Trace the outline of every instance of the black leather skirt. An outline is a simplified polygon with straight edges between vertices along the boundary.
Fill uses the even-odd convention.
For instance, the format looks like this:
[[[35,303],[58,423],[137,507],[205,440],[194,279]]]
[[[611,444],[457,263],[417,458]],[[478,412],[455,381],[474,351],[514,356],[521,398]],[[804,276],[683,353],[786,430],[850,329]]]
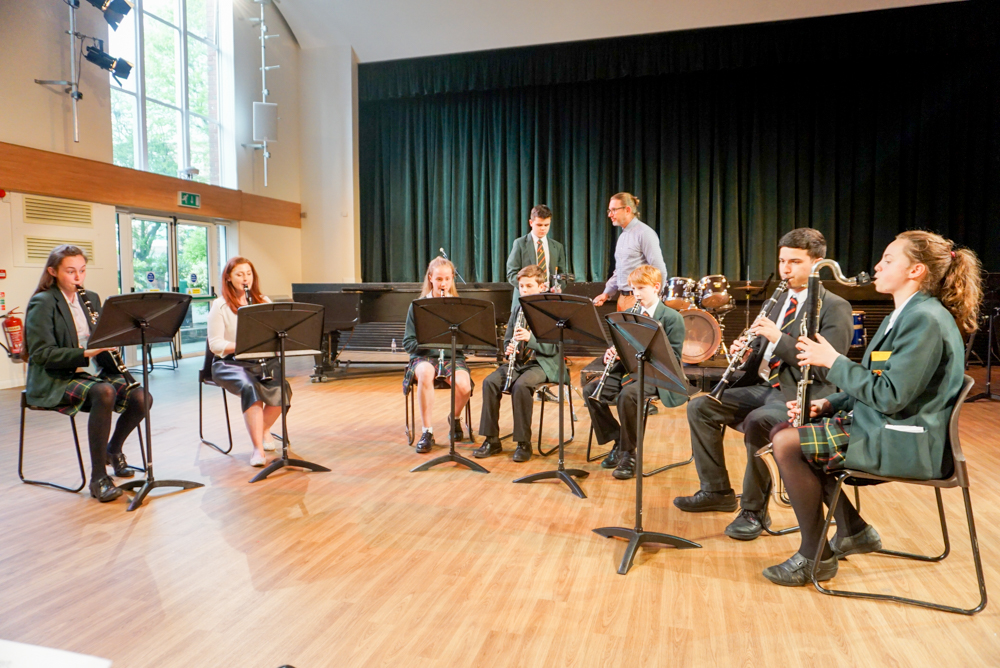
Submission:
[[[264,373],[264,366],[256,362],[242,361],[228,358],[214,360],[212,367],[212,378],[215,383],[227,391],[241,397],[242,411],[246,412],[254,403],[261,402],[269,406],[281,406],[281,388],[277,378],[280,374],[278,359],[269,359],[265,365],[271,380],[260,380]],[[286,405],[290,405],[292,393],[290,385],[285,381]]]

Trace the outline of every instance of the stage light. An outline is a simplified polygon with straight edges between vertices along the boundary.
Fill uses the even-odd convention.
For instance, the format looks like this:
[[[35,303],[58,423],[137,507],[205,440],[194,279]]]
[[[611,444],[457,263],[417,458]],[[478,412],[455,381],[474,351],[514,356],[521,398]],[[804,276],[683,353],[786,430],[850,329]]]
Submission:
[[[124,17],[132,9],[133,5],[130,0],[86,0],[92,5],[103,12],[105,19],[112,29],[116,30],[119,24]]]
[[[92,63],[103,69],[110,71],[116,80],[121,85],[120,79],[127,79],[133,66],[127,61],[121,58],[115,58],[105,52],[100,48],[89,46],[86,49],[85,58]]]

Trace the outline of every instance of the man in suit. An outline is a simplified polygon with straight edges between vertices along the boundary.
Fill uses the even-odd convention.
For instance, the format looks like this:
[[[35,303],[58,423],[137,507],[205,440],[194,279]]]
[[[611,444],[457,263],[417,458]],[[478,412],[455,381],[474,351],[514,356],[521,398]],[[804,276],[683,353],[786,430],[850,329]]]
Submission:
[[[693,495],[674,498],[674,505],[686,512],[732,511],[737,509],[737,501],[729,480],[723,448],[723,431],[725,426],[733,427],[742,422],[747,456],[739,515],[725,528],[726,535],[739,540],[754,540],[770,522],[767,507],[767,498],[771,487],[770,474],[765,463],[753,455],[768,443],[771,429],[787,419],[786,401],[795,400],[797,383],[801,377],[798,365],[796,345],[808,296],[808,279],[813,263],[826,256],[826,244],[823,235],[813,228],[796,228],[779,239],[779,272],[789,286],[765,317],[758,318],[750,328],[751,353],[742,367],[744,373],[717,401],[706,395],[692,400],[687,408],[693,454],[702,488]],[[817,330],[841,353],[847,353],[853,330],[851,307],[847,301],[827,291],[820,285],[818,297],[822,302]],[[826,379],[826,369],[813,369],[811,397],[825,397],[837,389]],[[740,354],[743,349],[736,347],[734,354]]]
[[[623,382],[624,366],[620,361],[612,367],[599,399],[592,399],[600,378],[592,380],[584,389],[584,395],[598,442],[602,444],[614,440],[614,446],[606,459],[602,461],[602,468],[614,468],[613,477],[622,481],[634,477],[638,411],[639,387],[637,382]],[[680,360],[685,333],[683,318],[677,311],[664,305],[659,298],[662,282],[662,275],[659,269],[649,265],[640,265],[629,274],[628,283],[637,300],[634,306],[637,312],[652,318],[662,326],[676,357]],[[676,407],[687,401],[687,395],[671,392],[646,382],[645,396],[658,395],[665,407]],[[608,403],[616,401],[621,424],[613,417]],[[615,357],[615,348],[609,348],[605,354],[605,365]]]
[[[506,264],[507,279],[514,287],[512,303],[512,312],[517,305],[519,296],[518,283],[518,273],[525,267],[535,265],[539,267],[545,278],[545,291],[553,287],[552,275],[556,273],[568,273],[566,254],[562,244],[548,237],[553,212],[544,204],[532,207],[529,220],[530,233],[515,240]]]
[[[526,326],[516,327],[522,308],[518,305],[513,309],[504,339],[504,348],[508,361],[485,378],[483,382],[481,419],[479,433],[487,439],[472,455],[477,458],[484,458],[502,453],[499,426],[499,411],[502,392],[507,378],[509,365],[513,363],[511,395],[514,427],[513,438],[517,445],[513,457],[513,462],[527,462],[532,455],[531,434],[534,390],[543,382],[557,382],[559,374],[558,345],[538,342]],[[539,267],[529,265],[518,272],[519,289],[526,296],[543,292],[545,276]],[[515,356],[515,346],[520,345],[520,349]]]

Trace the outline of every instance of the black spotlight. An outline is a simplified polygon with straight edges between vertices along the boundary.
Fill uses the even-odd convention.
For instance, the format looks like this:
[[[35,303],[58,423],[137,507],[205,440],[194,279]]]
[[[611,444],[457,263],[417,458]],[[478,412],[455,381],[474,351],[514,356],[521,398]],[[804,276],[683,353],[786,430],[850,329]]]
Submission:
[[[130,0],[87,0],[89,3],[103,12],[105,19],[112,29],[116,30],[119,24],[124,17],[132,9],[133,5]]]
[[[101,68],[110,71],[116,80],[121,85],[120,79],[127,79],[130,74],[133,65],[127,61],[121,58],[115,58],[105,52],[100,48],[92,46],[87,46],[85,57],[87,60]]]

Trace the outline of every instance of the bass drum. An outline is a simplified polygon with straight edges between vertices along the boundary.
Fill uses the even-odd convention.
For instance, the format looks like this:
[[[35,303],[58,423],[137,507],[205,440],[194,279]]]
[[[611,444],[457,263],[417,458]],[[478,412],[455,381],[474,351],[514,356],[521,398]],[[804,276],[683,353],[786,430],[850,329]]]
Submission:
[[[719,349],[722,341],[722,336],[720,326],[714,317],[704,310],[691,308],[681,311],[685,326],[685,337],[682,350],[682,362],[690,364],[696,364],[709,359],[715,355]]]

